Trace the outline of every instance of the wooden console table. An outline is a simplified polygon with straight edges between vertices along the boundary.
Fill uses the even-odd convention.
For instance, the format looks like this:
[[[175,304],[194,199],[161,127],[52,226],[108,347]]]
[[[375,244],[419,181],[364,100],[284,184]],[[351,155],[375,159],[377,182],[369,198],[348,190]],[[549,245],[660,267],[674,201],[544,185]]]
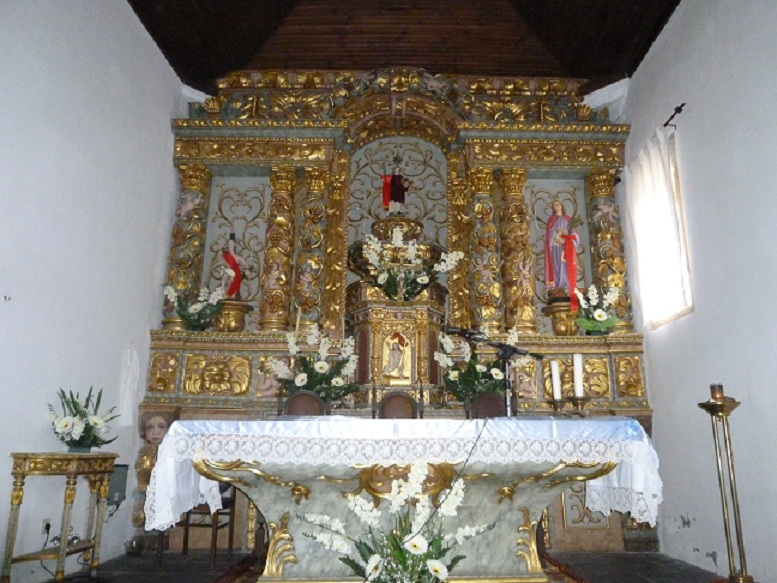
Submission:
[[[3,565],[0,575],[0,583],[10,583],[12,563],[27,561],[56,560],[55,581],[60,582],[65,578],[64,568],[66,556],[91,552],[90,561],[91,576],[95,575],[99,560],[99,552],[110,479],[117,453],[12,453],[13,460],[12,473],[14,478]],[[65,476],[64,506],[62,514],[59,546],[19,555],[13,554],[25,479],[28,476]],[[67,539],[71,524],[72,510],[76,492],[77,476],[82,476],[89,482],[90,494],[85,539],[69,547]]]

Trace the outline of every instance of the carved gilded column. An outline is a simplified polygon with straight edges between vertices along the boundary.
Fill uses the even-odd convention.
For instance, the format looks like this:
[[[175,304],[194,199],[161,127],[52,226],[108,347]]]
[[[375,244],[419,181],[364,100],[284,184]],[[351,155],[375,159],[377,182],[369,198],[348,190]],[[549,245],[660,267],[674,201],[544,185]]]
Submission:
[[[344,332],[346,273],[348,239],[346,230],[347,222],[347,209],[349,194],[348,168],[348,156],[341,152],[337,158],[329,190],[329,202],[327,210],[325,245],[325,278],[321,320],[322,326],[332,338],[343,337]]]
[[[614,200],[615,177],[615,169],[594,169],[586,178],[586,198],[589,211],[588,219],[592,253],[591,257],[593,279],[596,286],[604,290],[613,288],[621,290],[615,306],[616,315],[620,320],[613,330],[613,333],[627,333],[633,331],[631,300],[626,284],[626,276],[627,270],[622,238],[622,231],[618,207]]]
[[[297,171],[292,167],[273,167],[270,177],[272,189],[266,236],[266,244],[261,282],[262,291],[259,309],[260,313],[259,328],[264,331],[287,330],[289,321],[291,304],[292,261],[294,233],[293,212],[293,191]]]
[[[300,208],[301,225],[297,236],[298,250],[296,254],[295,263],[294,302],[299,313],[301,330],[307,329],[319,320],[321,314],[320,303],[324,273],[324,261],[326,217],[324,198],[324,193],[328,177],[328,170],[320,168],[305,168],[305,175],[307,190]]]
[[[470,328],[471,320],[468,283],[469,261],[469,246],[468,231],[469,227],[466,216],[468,183],[458,174],[458,154],[451,154],[448,158],[449,192],[447,213],[448,217],[447,225],[448,229],[446,245],[448,252],[461,251],[465,255],[455,269],[448,273],[447,280],[448,290],[447,313],[447,324],[453,326],[464,328]]]
[[[473,193],[473,202],[471,218],[472,228],[470,235],[470,255],[469,276],[471,296],[470,301],[474,328],[486,332],[489,336],[499,332],[502,316],[502,295],[500,279],[500,267],[501,263],[495,219],[495,211],[490,191],[493,180],[493,171],[488,168],[475,168],[469,170],[469,183]]]
[[[201,281],[212,175],[209,169],[201,164],[179,166],[180,190],[180,197],[175,211],[176,217],[173,227],[168,263],[167,284],[172,286],[180,293],[199,288]],[[174,316],[174,306],[166,301],[165,306],[165,316]]]
[[[536,312],[534,282],[533,255],[530,239],[530,221],[523,191],[526,181],[525,169],[504,169],[501,173],[499,180],[502,190],[502,201],[500,219],[500,247],[502,263],[502,280],[504,292],[505,323],[507,329],[516,329],[520,332],[529,334],[536,333]]]

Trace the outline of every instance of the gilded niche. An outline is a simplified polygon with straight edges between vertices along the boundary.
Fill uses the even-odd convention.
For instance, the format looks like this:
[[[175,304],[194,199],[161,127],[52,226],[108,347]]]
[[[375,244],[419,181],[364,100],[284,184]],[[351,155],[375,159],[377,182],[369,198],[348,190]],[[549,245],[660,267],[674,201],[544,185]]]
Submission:
[[[250,381],[251,361],[249,357],[190,354],[186,356],[183,384],[184,393],[197,394],[203,393],[216,394],[242,395],[247,394]]]

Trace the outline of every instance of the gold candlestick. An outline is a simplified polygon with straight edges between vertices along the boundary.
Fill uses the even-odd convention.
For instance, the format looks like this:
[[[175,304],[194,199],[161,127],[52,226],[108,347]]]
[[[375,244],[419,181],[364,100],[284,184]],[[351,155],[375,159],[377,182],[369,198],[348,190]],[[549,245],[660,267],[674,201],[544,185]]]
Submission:
[[[710,415],[714,440],[725,532],[727,547],[730,574],[728,579],[729,583],[753,583],[753,578],[747,574],[745,550],[742,533],[734,466],[733,451],[731,445],[728,417],[741,403],[724,395],[722,384],[714,384],[710,386],[711,394],[711,400],[697,404]],[[736,566],[730,528],[729,507],[729,496],[732,502],[740,567],[738,571]],[[724,472],[718,425],[722,426],[728,473],[728,483]]]

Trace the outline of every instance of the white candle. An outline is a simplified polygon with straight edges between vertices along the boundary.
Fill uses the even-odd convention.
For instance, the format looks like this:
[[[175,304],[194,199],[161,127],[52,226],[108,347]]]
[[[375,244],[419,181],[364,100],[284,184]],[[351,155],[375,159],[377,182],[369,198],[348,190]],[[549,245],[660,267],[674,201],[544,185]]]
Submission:
[[[554,400],[559,401],[561,400],[561,388],[560,375],[559,364],[557,360],[551,360],[550,363],[552,385],[553,397]]]
[[[583,376],[583,363],[582,354],[573,354],[574,394],[575,397],[584,397]]]
[[[297,311],[295,329],[295,339],[299,337],[299,333],[301,316],[301,309],[298,308]]]

